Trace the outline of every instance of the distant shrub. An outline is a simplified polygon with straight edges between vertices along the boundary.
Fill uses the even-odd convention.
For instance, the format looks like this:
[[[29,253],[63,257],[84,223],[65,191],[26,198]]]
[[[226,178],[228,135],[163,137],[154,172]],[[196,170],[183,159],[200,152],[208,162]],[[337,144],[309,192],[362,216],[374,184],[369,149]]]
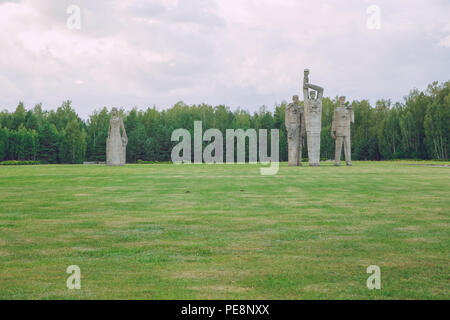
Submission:
[[[160,162],[162,161],[150,161],[138,160],[137,163],[140,164],[169,164],[173,162],[170,161],[166,161]]]
[[[0,162],[0,165],[39,165],[40,163],[40,161],[22,160],[8,160],[10,161],[6,161]]]

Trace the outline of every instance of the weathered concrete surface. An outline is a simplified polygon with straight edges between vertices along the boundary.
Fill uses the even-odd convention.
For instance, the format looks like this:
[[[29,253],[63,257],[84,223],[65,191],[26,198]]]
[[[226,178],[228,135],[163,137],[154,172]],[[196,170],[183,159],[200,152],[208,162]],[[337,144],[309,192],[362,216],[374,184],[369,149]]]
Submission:
[[[350,138],[351,134],[350,129],[351,123],[354,123],[354,112],[352,106],[348,107],[345,104],[345,97],[340,97],[340,106],[335,109],[333,117],[331,133],[332,137],[336,140],[335,149],[335,166],[339,166],[342,150],[342,145],[344,145],[344,153],[346,162],[348,166],[352,166],[351,157],[351,142]]]
[[[293,102],[288,105],[286,109],[285,116],[285,124],[288,136],[288,166],[301,166],[303,137],[304,127],[304,116],[303,107],[299,105],[299,100],[296,94],[293,98]]]
[[[320,162],[320,137],[321,129],[322,107],[322,101],[324,89],[322,87],[315,85],[309,83],[309,70],[305,68],[303,86],[304,104],[305,123],[307,138],[309,166],[319,166]]]
[[[106,164],[109,166],[120,166],[125,165],[126,161],[126,147],[128,140],[124,126],[123,119],[120,117],[117,109],[113,108],[110,123],[107,141],[106,149],[106,153],[107,159]]]

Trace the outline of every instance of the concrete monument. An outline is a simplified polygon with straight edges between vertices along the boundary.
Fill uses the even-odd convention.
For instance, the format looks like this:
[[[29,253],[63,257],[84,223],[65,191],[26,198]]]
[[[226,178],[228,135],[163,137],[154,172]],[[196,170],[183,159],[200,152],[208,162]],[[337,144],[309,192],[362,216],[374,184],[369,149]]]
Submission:
[[[309,83],[309,70],[305,68],[304,73],[303,91],[304,99],[304,107],[305,123],[307,138],[309,166],[319,166],[320,158],[320,138],[321,128],[322,106],[322,101],[324,89],[322,87],[315,85]]]
[[[302,152],[302,147],[304,127],[304,116],[303,107],[299,105],[299,97],[294,94],[292,103],[288,104],[285,114],[285,124],[288,136],[288,166],[301,166]]]
[[[125,165],[126,161],[126,147],[128,140],[124,126],[123,119],[120,117],[117,109],[113,107],[110,122],[106,148],[106,153],[107,159],[106,164],[109,166],[118,166]]]
[[[344,153],[346,162],[348,166],[352,166],[351,159],[351,151],[350,128],[350,123],[354,123],[354,112],[352,106],[347,107],[345,104],[345,97],[343,96],[339,98],[340,103],[340,107],[337,107],[334,112],[332,124],[331,135],[336,141],[335,148],[335,161],[334,165],[339,167],[340,161],[342,148],[342,144],[344,144]]]

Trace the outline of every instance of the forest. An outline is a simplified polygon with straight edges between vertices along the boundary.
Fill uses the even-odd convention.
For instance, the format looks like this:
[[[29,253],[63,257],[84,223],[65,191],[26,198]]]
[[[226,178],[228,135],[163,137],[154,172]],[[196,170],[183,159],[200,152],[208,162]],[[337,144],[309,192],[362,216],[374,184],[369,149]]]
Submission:
[[[447,160],[450,147],[450,81],[443,83],[433,82],[423,92],[413,88],[402,102],[393,103],[389,100],[379,99],[373,107],[367,100],[351,101],[355,114],[355,122],[352,126],[352,159],[357,160],[423,159]],[[4,111],[0,112],[0,161],[15,160],[34,160],[46,164],[61,163],[74,164],[86,161],[105,161],[110,111],[107,107],[96,110],[85,120],[79,117],[73,107],[71,101],[66,101],[55,110],[45,111],[41,103],[28,110],[21,101],[13,112]],[[138,161],[170,161],[172,147],[178,143],[171,141],[171,133],[178,128],[185,128],[193,132],[194,120],[203,121],[203,129],[216,128],[225,133],[225,129],[280,129],[280,161],[287,161],[287,144],[284,114],[287,102],[276,105],[273,112],[266,106],[261,106],[257,112],[251,113],[240,107],[233,111],[225,105],[212,106],[207,104],[186,105],[182,101],[167,109],[159,110],[154,107],[141,110],[136,107],[129,111],[121,110],[129,141],[127,147],[127,163],[134,163]],[[334,108],[338,105],[338,99],[326,97],[323,100],[321,144],[321,159],[330,159],[334,158],[334,141],[331,137],[331,125]],[[303,148],[305,158],[307,148]]]

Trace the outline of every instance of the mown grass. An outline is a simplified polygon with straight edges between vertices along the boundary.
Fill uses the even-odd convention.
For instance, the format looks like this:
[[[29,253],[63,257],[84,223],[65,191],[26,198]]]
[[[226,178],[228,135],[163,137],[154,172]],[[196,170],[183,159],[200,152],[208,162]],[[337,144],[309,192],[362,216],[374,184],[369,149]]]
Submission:
[[[353,167],[333,167],[331,163],[325,163],[319,168],[282,166],[276,176],[260,176],[258,165],[128,165],[124,167],[61,165],[22,167],[0,167],[0,299],[326,299],[449,299],[449,262],[450,168],[410,166],[403,162],[355,162]],[[366,286],[366,268],[372,264],[380,266],[382,274],[382,290],[368,290]],[[82,276],[81,290],[68,290],[66,286],[66,268],[70,265],[79,265]]]

